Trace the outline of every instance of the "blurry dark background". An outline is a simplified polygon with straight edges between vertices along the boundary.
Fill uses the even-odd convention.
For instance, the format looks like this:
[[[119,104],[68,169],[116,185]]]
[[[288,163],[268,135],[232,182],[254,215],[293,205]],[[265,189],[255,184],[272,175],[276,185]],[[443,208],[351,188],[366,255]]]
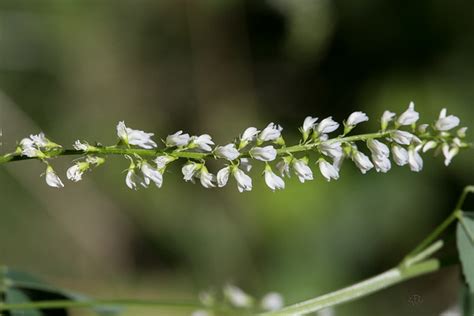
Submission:
[[[473,129],[474,69],[474,1],[381,1],[277,0],[127,1],[1,0],[0,5],[0,126],[3,130],[2,152],[13,150],[16,141],[29,134],[43,131],[59,144],[70,144],[77,139],[115,143],[115,124],[122,119],[131,127],[156,132],[157,139],[182,128],[191,133],[210,133],[218,143],[227,143],[249,126],[265,126],[270,120],[284,125],[287,139],[297,142],[297,130],[305,116],[332,116],[341,122],[352,110],[364,110],[372,119],[359,127],[356,132],[376,131],[382,110],[403,111],[412,99],[424,122],[433,122],[442,106],[460,117],[464,124]],[[339,181],[326,183],[318,173],[317,180],[302,185],[292,177],[284,191],[271,193],[260,178],[261,166],[253,168],[254,191],[239,195],[234,183],[220,190],[208,190],[182,181],[177,166],[167,172],[163,189],[129,191],[123,182],[127,161],[112,156],[103,167],[85,176],[85,180],[59,191],[47,187],[40,175],[45,169],[39,162],[14,163],[0,169],[0,263],[32,272],[56,284],[102,297],[193,298],[201,290],[231,282],[258,296],[270,290],[281,292],[289,303],[302,300],[352,283],[391,267],[450,212],[463,186],[473,182],[472,153],[466,150],[446,169],[442,158],[426,155],[424,172],[417,174],[396,166],[387,176],[373,172],[363,177],[351,163],[346,163]],[[435,315],[455,304],[458,298],[458,268],[449,268],[438,274],[413,281],[336,309],[337,315]],[[55,160],[54,167],[63,177],[70,159]],[[410,296],[421,295],[424,303],[412,306]],[[150,310],[140,310],[138,315],[158,315]],[[185,315],[168,311],[165,315]]]

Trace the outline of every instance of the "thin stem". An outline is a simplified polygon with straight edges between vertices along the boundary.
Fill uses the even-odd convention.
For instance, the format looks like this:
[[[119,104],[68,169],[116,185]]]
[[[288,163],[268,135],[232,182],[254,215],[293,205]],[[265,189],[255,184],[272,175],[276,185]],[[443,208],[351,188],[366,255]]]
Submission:
[[[434,258],[426,261],[403,268],[399,267],[391,269],[383,273],[350,286],[322,296],[289,306],[277,311],[264,313],[259,315],[271,316],[278,315],[296,315],[305,314],[317,311],[333,305],[339,304],[357,299],[406,280],[429,273],[436,271],[440,269],[440,262]]]
[[[144,157],[155,157],[162,154],[168,154],[178,158],[201,160],[211,157],[216,158],[212,153],[208,153],[185,151],[180,151],[176,150],[168,153],[165,149],[148,149],[130,148],[111,146],[107,147],[97,147],[94,149],[87,152],[87,154],[102,155],[138,155]],[[390,134],[390,130],[386,132],[381,132],[365,134],[343,137],[335,138],[325,141],[325,143],[330,144],[338,142],[342,143],[346,142],[361,141],[365,141],[371,139],[386,137]],[[277,156],[284,156],[290,153],[306,152],[312,150],[322,143],[319,140],[318,142],[284,147],[277,149]],[[59,148],[47,152],[49,158],[53,158],[62,156],[79,155],[84,155],[85,153],[81,150]],[[20,152],[14,152],[0,156],[0,164],[16,161],[37,159],[39,158],[23,156]],[[248,152],[243,152],[240,157],[249,157]]]
[[[470,185],[465,187],[461,195],[456,204],[456,206],[452,213],[438,226],[418,245],[406,256],[403,261],[405,261],[409,258],[415,256],[429,246],[433,242],[457,219],[458,219],[462,211],[461,210],[463,204],[466,198],[469,193],[474,193],[474,186]]]

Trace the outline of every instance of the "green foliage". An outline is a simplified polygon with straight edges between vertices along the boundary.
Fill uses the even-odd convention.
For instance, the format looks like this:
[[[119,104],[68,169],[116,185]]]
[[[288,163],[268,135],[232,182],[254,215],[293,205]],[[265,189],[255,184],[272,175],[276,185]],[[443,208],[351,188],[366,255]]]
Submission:
[[[474,227],[474,218],[472,213],[464,213],[459,217],[459,221],[457,227],[457,244],[463,273],[471,293],[474,293]]]

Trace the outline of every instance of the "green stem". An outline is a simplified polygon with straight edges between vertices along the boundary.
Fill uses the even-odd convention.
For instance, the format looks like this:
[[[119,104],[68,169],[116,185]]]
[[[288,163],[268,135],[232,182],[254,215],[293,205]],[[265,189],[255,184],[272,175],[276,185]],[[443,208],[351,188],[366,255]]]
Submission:
[[[410,266],[405,268],[401,267],[393,268],[383,273],[350,286],[322,296],[289,306],[277,311],[264,313],[259,315],[271,316],[278,315],[296,315],[305,314],[318,311],[327,307],[332,306],[357,299],[406,280],[429,273],[436,271],[440,269],[440,264],[438,260],[434,259],[430,259]]]
[[[457,219],[458,219],[462,211],[461,210],[463,204],[466,198],[469,193],[474,193],[474,186],[470,185],[465,187],[460,197],[457,202],[456,206],[452,213],[438,226],[418,245],[406,256],[405,255],[404,261],[411,257],[415,256],[426,248],[432,243]]]
[[[111,146],[107,147],[97,147],[86,154],[103,155],[138,155],[144,157],[155,157],[161,154],[168,154],[178,158],[200,160],[204,159],[215,156],[211,153],[207,153],[186,151],[177,151],[167,152],[166,150],[158,149],[150,149],[128,148],[122,147]],[[382,132],[357,135],[345,137],[334,138],[327,141],[325,143],[330,144],[338,142],[342,143],[346,142],[361,141],[365,141],[371,139],[386,137],[390,134],[390,131],[382,133]],[[283,156],[291,153],[306,152],[312,150],[322,143],[320,142],[313,143],[290,146],[277,149],[277,156]],[[80,150],[58,148],[60,149],[52,150],[47,152],[49,158],[53,158],[63,156],[80,155],[84,155],[84,152]],[[37,159],[39,158],[22,156],[20,152],[15,152],[0,156],[0,164],[16,161]],[[249,157],[249,153],[242,153],[240,157]]]

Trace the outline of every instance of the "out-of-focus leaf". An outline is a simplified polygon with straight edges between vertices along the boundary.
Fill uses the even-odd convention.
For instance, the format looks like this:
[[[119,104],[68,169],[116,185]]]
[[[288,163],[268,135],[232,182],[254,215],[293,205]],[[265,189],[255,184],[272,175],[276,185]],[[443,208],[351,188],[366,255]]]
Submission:
[[[464,213],[458,223],[457,228],[457,245],[459,253],[463,273],[471,293],[474,293],[474,244],[473,240],[474,232],[474,219],[472,214]]]
[[[84,295],[51,286],[36,278],[29,274],[6,267],[0,268],[0,281],[5,291],[5,303],[10,304],[25,303],[39,301],[60,300],[83,301],[92,300]],[[44,315],[53,316],[65,316],[69,315],[67,309],[42,309],[40,310],[24,310],[12,311],[6,315],[17,316],[40,316]],[[99,315],[106,316],[117,315],[122,312],[120,308],[112,306],[99,306],[92,309]]]
[[[463,282],[461,291],[462,305],[463,316],[470,316],[474,315],[474,293],[471,292],[468,287],[466,283]]]

